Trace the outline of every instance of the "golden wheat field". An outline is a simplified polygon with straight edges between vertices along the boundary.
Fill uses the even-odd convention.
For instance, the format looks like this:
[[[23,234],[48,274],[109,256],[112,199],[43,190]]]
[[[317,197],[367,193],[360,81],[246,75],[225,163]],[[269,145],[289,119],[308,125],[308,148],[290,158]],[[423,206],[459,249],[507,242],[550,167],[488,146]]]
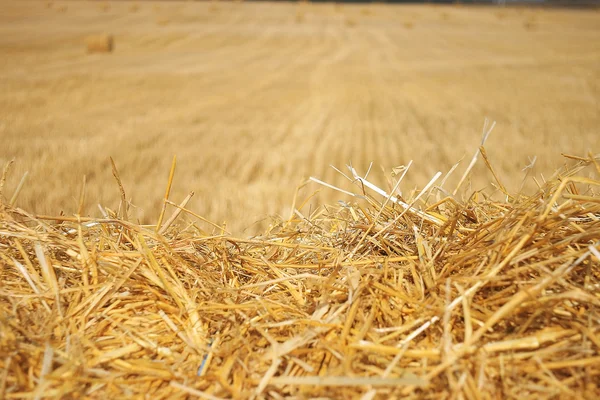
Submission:
[[[373,161],[371,179],[386,188],[384,172],[415,159],[403,190],[425,185],[436,171],[447,171],[462,158],[463,169],[479,145],[485,118],[497,122],[485,148],[500,178],[513,191],[520,189],[522,170],[536,156],[535,176],[553,172],[563,161],[560,152],[585,155],[600,148],[600,11],[588,10],[439,6],[190,2],[119,2],[1,1],[0,8],[0,165],[16,158],[6,193],[14,191],[25,171],[29,172],[16,204],[39,214],[76,213],[84,174],[87,180],[84,215],[99,215],[97,203],[115,209],[119,207],[120,191],[112,175],[109,157],[114,159],[132,207],[130,214],[147,224],[157,221],[173,155],[178,158],[171,198],[178,202],[193,190],[191,209],[241,235],[262,229],[270,222],[269,215],[288,215],[296,187],[311,175],[343,187],[350,183],[329,165],[343,169],[348,162],[364,173]],[[87,53],[85,42],[89,35],[111,34],[115,45],[110,53]],[[475,167],[472,190],[483,188],[490,180],[483,164]],[[324,190],[317,196],[320,201],[346,200],[340,193]],[[319,187],[310,183],[301,190],[304,198]]]

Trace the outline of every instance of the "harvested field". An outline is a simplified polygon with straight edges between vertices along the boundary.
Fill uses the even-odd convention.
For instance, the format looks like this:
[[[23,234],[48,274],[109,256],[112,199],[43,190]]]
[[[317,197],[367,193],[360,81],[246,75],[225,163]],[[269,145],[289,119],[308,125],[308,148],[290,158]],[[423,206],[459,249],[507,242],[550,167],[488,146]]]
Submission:
[[[17,161],[6,190],[14,190],[25,171],[30,171],[16,205],[40,214],[71,213],[77,210],[82,174],[88,176],[83,215],[100,216],[96,203],[116,210],[121,195],[113,180],[108,156],[112,156],[120,169],[133,217],[145,223],[156,223],[172,155],[179,156],[172,198],[179,202],[191,189],[196,193],[187,207],[243,236],[264,229],[270,221],[251,225],[271,214],[288,216],[295,187],[311,174],[341,186],[345,182],[329,165],[340,167],[349,162],[363,171],[374,161],[372,179],[386,188],[382,166],[388,169],[416,160],[403,190],[425,184],[437,170],[446,171],[464,156],[469,157],[478,146],[485,117],[498,122],[487,144],[489,158],[510,190],[517,190],[530,157],[538,156],[534,174],[553,172],[562,162],[560,152],[584,155],[597,150],[600,121],[600,12],[573,10],[370,5],[168,2],[4,2],[0,6],[0,138],[0,165],[15,157]],[[112,54],[85,54],[85,37],[109,31],[117,44]],[[489,183],[478,163],[471,188],[480,190]],[[326,190],[316,200],[334,203],[341,195]],[[303,190],[310,192],[318,187],[312,184]]]

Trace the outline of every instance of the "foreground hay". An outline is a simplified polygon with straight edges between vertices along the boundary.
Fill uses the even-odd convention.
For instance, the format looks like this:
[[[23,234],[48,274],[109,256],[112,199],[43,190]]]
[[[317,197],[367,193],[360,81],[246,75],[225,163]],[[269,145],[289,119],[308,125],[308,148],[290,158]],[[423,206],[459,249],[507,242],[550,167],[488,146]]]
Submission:
[[[368,197],[341,207],[327,207],[308,216],[299,204],[294,220],[282,222],[260,238],[238,239],[219,232],[208,234],[194,224],[173,224],[174,217],[158,227],[141,226],[126,220],[126,214],[104,210],[106,219],[34,216],[3,201],[0,222],[0,398],[184,398],[191,395],[207,399],[309,397],[352,398],[447,397],[452,392],[464,398],[596,398],[600,397],[600,197],[596,196],[599,182],[584,177],[584,168],[600,173],[598,162],[590,158],[558,172],[531,197],[506,195],[507,202],[495,202],[479,192],[463,203],[451,196],[444,201],[433,186],[420,197],[434,203],[424,212],[395,200]]]

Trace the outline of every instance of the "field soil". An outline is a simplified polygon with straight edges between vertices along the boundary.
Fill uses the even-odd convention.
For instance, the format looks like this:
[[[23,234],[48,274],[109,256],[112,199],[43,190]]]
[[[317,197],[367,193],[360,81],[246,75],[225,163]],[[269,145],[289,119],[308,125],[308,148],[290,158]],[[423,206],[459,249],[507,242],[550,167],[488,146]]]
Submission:
[[[98,204],[117,210],[120,194],[111,172],[109,156],[114,158],[132,206],[129,214],[145,223],[156,223],[174,154],[178,161],[171,198],[178,203],[191,191],[196,192],[188,208],[242,236],[256,232],[277,221],[275,214],[287,219],[296,187],[310,175],[346,188],[352,184],[329,165],[344,169],[348,162],[364,173],[373,161],[371,178],[387,189],[386,172],[415,160],[401,189],[405,192],[426,184],[437,171],[447,172],[457,161],[463,161],[445,186],[452,188],[480,143],[485,118],[497,123],[486,145],[487,153],[502,183],[511,191],[518,191],[530,159],[538,157],[532,175],[541,180],[564,162],[561,152],[585,156],[600,149],[600,12],[596,10],[543,9],[453,6],[311,4],[305,3],[133,2],[71,2],[1,1],[0,10],[0,164],[16,159],[4,194],[9,199],[26,170],[29,175],[16,201],[19,207],[41,214],[76,213],[84,174],[87,180],[83,214],[99,216]],[[105,33],[113,35],[114,47],[111,53],[86,53],[86,37]],[[491,177],[481,162],[468,189],[490,188]],[[315,199],[321,202],[352,201],[343,195],[324,188]],[[310,183],[299,192],[299,202],[320,187]],[[534,188],[532,179],[523,190]]]

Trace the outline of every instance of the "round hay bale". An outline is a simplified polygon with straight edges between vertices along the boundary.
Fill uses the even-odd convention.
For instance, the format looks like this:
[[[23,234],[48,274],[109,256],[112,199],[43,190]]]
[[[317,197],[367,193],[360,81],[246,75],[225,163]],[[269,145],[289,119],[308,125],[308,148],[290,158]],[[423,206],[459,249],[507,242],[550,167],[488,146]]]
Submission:
[[[114,47],[114,40],[112,35],[106,34],[99,35],[93,35],[86,37],[86,41],[85,39],[88,54],[89,53],[109,53],[113,51]]]

